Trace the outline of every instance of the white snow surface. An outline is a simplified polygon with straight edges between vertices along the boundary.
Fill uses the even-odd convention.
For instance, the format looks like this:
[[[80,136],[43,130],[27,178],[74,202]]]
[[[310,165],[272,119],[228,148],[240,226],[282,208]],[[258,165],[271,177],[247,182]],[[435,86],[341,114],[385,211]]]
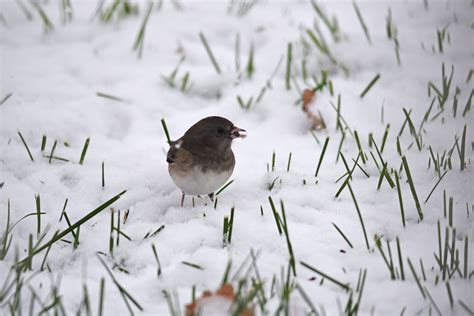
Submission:
[[[321,7],[331,16],[337,16],[342,37],[336,44],[308,1],[279,1],[258,3],[243,17],[227,12],[228,2],[210,1],[184,2],[182,12],[166,1],[160,10],[154,8],[147,23],[142,58],[131,50],[145,13],[145,2],[141,3],[139,15],[103,23],[92,19],[97,1],[73,2],[74,16],[70,24],[61,25],[57,1],[40,2],[55,28],[45,36],[39,14],[25,1],[34,18],[29,22],[14,1],[1,0],[1,12],[6,24],[1,25],[1,97],[13,93],[0,107],[0,149],[1,155],[0,234],[6,225],[7,201],[11,203],[11,223],[36,210],[35,194],[41,197],[41,230],[50,229],[44,240],[51,239],[54,231],[67,229],[65,220],[59,221],[64,202],[68,198],[67,215],[72,223],[125,189],[126,193],[111,206],[116,210],[130,210],[127,222],[120,227],[132,240],[122,238],[112,257],[109,253],[110,211],[105,210],[81,226],[79,247],[57,241],[47,256],[47,268],[27,281],[46,302],[50,297],[51,284],[60,282],[61,301],[67,314],[75,314],[83,298],[83,285],[87,286],[93,313],[97,310],[101,276],[106,279],[104,313],[108,315],[125,315],[129,313],[121,295],[97,257],[98,251],[110,269],[116,263],[128,271],[113,270],[114,276],[144,309],[131,308],[139,315],[166,315],[170,313],[163,290],[177,294],[181,311],[190,300],[193,284],[197,294],[218,288],[229,258],[233,261],[231,276],[252,250],[259,254],[256,261],[268,301],[265,309],[272,314],[281,302],[279,293],[270,298],[271,279],[287,269],[290,255],[284,234],[280,236],[267,198],[271,196],[280,213],[279,200],[284,201],[288,230],[296,261],[296,282],[305,290],[320,314],[335,315],[346,305],[349,294],[340,287],[302,266],[301,261],[356,289],[360,269],[368,269],[359,315],[430,314],[467,315],[459,300],[474,310],[473,279],[459,277],[458,272],[449,282],[455,302],[451,308],[445,281],[434,282],[441,275],[434,254],[438,254],[438,220],[443,234],[448,221],[443,215],[443,191],[454,200],[453,224],[456,230],[461,272],[464,268],[464,239],[468,237],[469,274],[474,270],[473,205],[473,110],[461,115],[474,85],[466,80],[473,65],[473,6],[471,1],[430,1],[427,10],[422,1],[358,1],[373,44],[369,45],[350,1],[322,2]],[[179,207],[181,193],[168,176],[166,159],[167,143],[160,121],[164,117],[173,140],[179,138],[192,124],[209,115],[221,115],[249,132],[247,139],[234,141],[233,148],[237,163],[232,177],[235,181],[219,195],[216,210],[207,199],[186,200],[184,209]],[[387,123],[391,126],[382,156],[390,168],[398,170],[402,161],[397,151],[397,136],[405,119],[403,108],[410,112],[417,131],[435,93],[427,94],[429,81],[441,89],[441,65],[444,61],[447,77],[453,64],[454,74],[445,111],[432,120],[439,109],[437,100],[422,131],[423,148],[418,150],[407,124],[399,142],[407,159],[425,218],[420,222],[405,171],[401,171],[400,182],[407,227],[402,226],[397,190],[384,180],[377,191],[380,173],[369,153],[378,154],[367,143],[371,132],[379,148]],[[317,93],[313,109],[321,111],[328,129],[316,132],[320,145],[313,139],[305,113],[294,103],[301,96],[292,82],[290,91],[285,86],[287,43],[293,42],[293,73],[300,88],[315,86],[311,78],[306,85],[301,76],[302,36],[309,45],[308,72],[320,78],[321,69],[331,69],[334,97],[326,89]],[[350,183],[362,215],[370,246],[367,250],[361,225],[348,187],[335,199],[345,169],[340,157],[336,162],[341,135],[336,129],[337,115],[330,103],[337,104],[337,95],[341,94],[341,113],[351,130],[357,130],[369,161],[361,166],[371,175],[368,179],[357,167]],[[27,255],[29,234],[37,238],[36,215],[23,219],[13,230],[12,248],[0,263],[0,281],[2,285],[15,261],[15,246],[21,259]],[[439,178],[430,160],[429,146],[441,155],[452,148],[456,137],[461,141],[464,125],[467,129],[465,145],[466,169],[461,171],[458,149],[452,153],[452,166],[427,202],[423,203]],[[381,235],[384,252],[389,239],[395,268],[399,266],[395,240],[399,236],[404,262],[405,281],[393,280],[373,239]],[[305,31],[316,20],[334,56],[350,70],[348,77],[314,47]],[[240,33],[241,69],[245,69],[251,42],[255,47],[255,73],[251,79],[235,71],[235,34]],[[240,107],[235,97],[255,99],[283,56],[282,62],[261,102],[247,110]],[[397,64],[393,42],[386,37],[386,20],[389,8],[399,36],[401,66]],[[348,130],[341,150],[351,168],[358,153],[357,143]],[[231,207],[236,207],[231,245],[223,247],[223,219],[230,214]],[[290,314],[303,316],[310,308],[295,289],[290,298]],[[222,72],[216,74],[198,34],[204,33]],[[185,59],[177,74],[178,88],[170,88],[162,78],[172,72],[184,53]],[[409,258],[430,296],[424,299],[405,258]],[[447,26],[449,39],[439,53],[437,32]],[[45,251],[33,258],[33,271],[24,272],[25,279],[40,269]],[[180,92],[181,77],[188,71],[192,85],[188,93]],[[29,308],[31,292],[25,285],[20,303],[25,313]],[[317,179],[315,172],[326,136],[330,139]],[[359,95],[377,72],[382,76],[362,99]],[[456,87],[460,88],[457,116],[453,116],[452,105]],[[58,141],[53,155],[70,160],[47,162],[54,140]],[[151,245],[155,245],[163,271],[159,278]],[[78,164],[85,141],[90,136],[90,144],[83,164]],[[119,102],[97,96],[96,92],[118,96],[127,102]],[[331,223],[335,223],[352,242],[351,249]],[[35,161],[31,161],[17,131],[23,135]],[[164,225],[162,232],[144,240],[145,235]],[[105,189],[101,185],[101,163],[105,163]],[[45,152],[40,151],[42,134],[48,136]],[[275,170],[267,172],[274,151],[276,155]],[[292,156],[290,172],[286,172],[289,152]],[[184,261],[202,266],[202,270],[185,265]],[[8,305],[2,303],[1,314],[9,313]],[[423,263],[426,280],[422,278],[420,259]],[[271,191],[267,187],[278,177]]]

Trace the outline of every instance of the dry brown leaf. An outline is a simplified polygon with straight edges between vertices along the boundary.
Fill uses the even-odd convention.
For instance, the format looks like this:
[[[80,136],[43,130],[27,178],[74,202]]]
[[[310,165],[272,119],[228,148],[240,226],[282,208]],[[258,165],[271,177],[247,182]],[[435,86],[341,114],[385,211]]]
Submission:
[[[233,302],[236,296],[232,285],[228,283],[225,283],[217,290],[213,293],[208,290],[204,291],[200,298],[196,299],[195,301],[191,303],[186,305],[186,316],[193,316],[198,315],[199,305],[203,303],[207,299],[214,297],[221,297],[229,300]],[[241,311],[240,316],[255,316],[253,305],[252,307],[247,307]]]
[[[310,89],[305,89],[302,96],[303,104],[302,109],[307,115],[307,116],[311,123],[313,129],[320,130],[325,128],[326,127],[324,122],[321,117],[317,115],[311,111],[310,106],[312,104],[315,97],[315,92]]]

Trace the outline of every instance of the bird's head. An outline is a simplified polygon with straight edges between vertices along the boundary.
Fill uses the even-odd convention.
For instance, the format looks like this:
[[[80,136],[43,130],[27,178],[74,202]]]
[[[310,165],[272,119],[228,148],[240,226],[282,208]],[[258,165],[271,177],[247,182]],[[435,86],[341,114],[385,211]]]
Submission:
[[[198,139],[205,145],[211,147],[218,149],[226,150],[230,148],[233,139],[238,138],[244,138],[247,136],[245,130],[236,126],[230,121],[222,117],[214,116],[206,117],[195,124],[185,133],[185,137],[190,137]]]

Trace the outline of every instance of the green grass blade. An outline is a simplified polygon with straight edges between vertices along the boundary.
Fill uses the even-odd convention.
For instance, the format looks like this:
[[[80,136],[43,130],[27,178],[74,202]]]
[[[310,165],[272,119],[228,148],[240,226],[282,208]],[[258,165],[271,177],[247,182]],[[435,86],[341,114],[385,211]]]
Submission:
[[[221,74],[221,71],[219,66],[213,54],[205,37],[203,33],[201,32],[200,31],[199,36],[200,38],[212,63],[214,67],[214,68],[218,74]]]
[[[33,157],[25,140],[23,136],[19,130],[18,132],[17,132],[20,138],[28,153],[29,157],[32,162],[34,162],[34,161]]]
[[[380,78],[380,74],[376,74],[374,78],[370,81],[366,88],[361,92],[360,97],[361,98],[363,98],[373,86],[379,79]]]
[[[420,220],[423,220],[423,214],[422,210],[416,191],[412,177],[408,164],[407,160],[405,156],[403,156],[402,159],[403,164],[406,175],[407,175],[408,181],[415,203],[418,214]]]
[[[348,291],[350,288],[348,284],[345,284],[322,272],[313,267],[302,261],[299,263],[308,269],[316,273],[326,279],[330,281],[339,286],[345,290]]]
[[[83,148],[80,159],[79,164],[81,164],[82,165],[84,161],[88,148],[90,142],[90,138],[89,136],[86,140],[84,145]],[[51,155],[52,157],[52,154]]]
[[[318,163],[315,173],[315,177],[317,177],[321,166],[322,162],[323,159],[329,142],[329,137],[330,136],[326,137],[322,150]]]

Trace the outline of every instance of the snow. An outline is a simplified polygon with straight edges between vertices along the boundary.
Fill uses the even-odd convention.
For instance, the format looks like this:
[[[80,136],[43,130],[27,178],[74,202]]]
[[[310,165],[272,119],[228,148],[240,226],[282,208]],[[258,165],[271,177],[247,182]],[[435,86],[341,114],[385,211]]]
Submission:
[[[471,1],[430,1],[426,10],[422,1],[358,2],[373,43],[369,46],[350,1],[324,2],[320,5],[331,15],[337,16],[343,37],[335,44],[308,1],[261,2],[242,17],[227,13],[228,3],[196,1],[184,4],[182,12],[166,1],[160,11],[154,8],[147,25],[142,59],[131,49],[146,9],[142,2],[140,14],[105,24],[91,18],[97,5],[95,1],[73,3],[74,15],[72,23],[61,25],[57,2],[41,3],[56,28],[45,36],[38,13],[27,3],[35,18],[28,22],[15,1],[2,1],[2,14],[7,23],[1,27],[1,97],[14,93],[0,108],[0,149],[1,155],[0,234],[6,225],[7,203],[11,202],[11,223],[36,210],[35,195],[41,196],[42,230],[49,226],[48,241],[57,229],[67,229],[66,221],[58,222],[64,202],[68,198],[67,212],[72,224],[121,191],[128,190],[113,206],[115,210],[130,211],[127,222],[120,227],[132,240],[121,239],[111,258],[109,251],[110,213],[107,209],[80,227],[80,244],[75,251],[70,243],[56,242],[46,258],[51,271],[43,270],[27,281],[44,302],[51,302],[50,287],[60,279],[61,300],[67,314],[77,312],[83,296],[83,284],[87,286],[93,313],[97,310],[101,276],[106,279],[104,312],[108,315],[129,314],[121,296],[97,256],[97,251],[111,269],[115,262],[130,273],[113,270],[114,276],[144,309],[137,314],[164,315],[170,313],[163,289],[178,296],[181,311],[191,300],[191,289],[195,284],[197,293],[218,289],[228,260],[232,258],[232,275],[253,249],[259,255],[256,261],[268,300],[267,311],[274,312],[280,302],[279,293],[270,298],[271,279],[287,269],[289,257],[285,235],[279,235],[267,196],[271,196],[280,212],[279,201],[284,200],[289,234],[296,260],[296,282],[302,286],[320,313],[338,314],[338,300],[344,309],[349,294],[334,284],[302,266],[300,260],[356,289],[360,268],[368,271],[359,311],[361,315],[427,314],[439,309],[442,314],[466,315],[459,299],[474,311],[473,279],[456,276],[449,281],[455,304],[451,307],[444,280],[434,281],[441,274],[433,253],[438,253],[438,220],[443,234],[448,221],[443,215],[443,191],[454,200],[454,217],[461,272],[464,268],[464,237],[469,237],[469,274],[473,271],[473,126],[473,111],[461,115],[474,85],[466,80],[473,64],[472,25],[473,7]],[[236,180],[219,195],[216,210],[208,199],[186,200],[184,209],[179,207],[181,193],[168,176],[166,157],[168,146],[160,121],[164,117],[173,140],[179,138],[193,123],[208,115],[222,115],[249,133],[246,139],[233,141],[237,164],[231,178]],[[400,180],[407,224],[402,226],[397,190],[384,181],[378,191],[379,172],[369,154],[368,135],[372,132],[379,147],[387,124],[391,125],[382,158],[396,171],[402,162],[397,150],[397,135],[405,119],[403,107],[409,112],[417,130],[434,95],[427,97],[428,82],[441,87],[441,65],[444,61],[447,77],[455,66],[447,108],[436,120],[437,100],[424,127],[422,151],[418,150],[407,125],[399,141],[406,156],[425,218],[420,222],[404,170]],[[305,113],[294,103],[300,96],[293,84],[291,91],[285,88],[287,42],[293,42],[293,71],[300,87],[309,87],[301,80],[302,35],[310,45],[308,72],[320,78],[321,69],[330,69],[335,95],[330,96],[328,89],[316,93],[314,108],[321,111],[328,128],[315,134],[322,144],[314,142]],[[341,113],[351,130],[357,130],[369,161],[363,166],[370,178],[356,168],[351,183],[366,227],[370,250],[366,248],[360,222],[348,188],[334,198],[342,182],[335,182],[346,170],[340,158],[336,161],[341,134],[336,128],[336,113],[329,104],[337,102],[337,94],[341,95]],[[425,205],[424,201],[440,177],[428,165],[430,145],[435,152],[449,151],[466,124],[466,169],[461,172],[458,151],[453,151],[452,166]],[[0,282],[3,286],[18,250],[21,258],[27,255],[29,234],[36,241],[36,219],[34,215],[21,221],[13,230],[13,245],[0,266]],[[390,274],[375,244],[374,235],[382,236],[383,250],[387,253],[385,239],[390,241],[395,267],[399,267],[395,239],[399,237],[404,261],[405,281],[390,279]],[[334,56],[350,70],[348,77],[317,51],[305,32],[316,18]],[[251,80],[235,72],[235,34],[240,33],[241,69],[246,65],[251,42],[255,46],[255,72]],[[255,99],[283,56],[282,62],[261,102],[245,110],[240,107],[235,97]],[[397,63],[393,42],[387,38],[385,25],[389,7],[399,36],[401,67]],[[422,258],[427,280],[421,282],[433,299],[423,298],[406,261],[409,257],[420,277]],[[358,153],[356,141],[347,131],[342,151],[351,168]],[[231,244],[223,248],[223,220],[236,207]],[[291,293],[291,315],[302,315],[310,309],[296,290]],[[200,40],[199,31],[204,34],[223,73],[217,75]],[[162,78],[173,71],[184,53],[186,57],[177,74],[178,88],[170,88]],[[440,54],[436,32],[447,25],[450,38]],[[317,179],[314,175],[325,137],[330,139]],[[179,91],[181,77],[188,71],[192,85],[188,93]],[[30,289],[24,286],[20,302],[24,312],[30,307]],[[44,252],[33,258],[33,271],[23,273],[28,277],[41,268]],[[381,76],[363,99],[358,96],[378,72]],[[155,245],[163,271],[159,278],[151,245]],[[71,161],[47,160],[55,139],[58,143],[54,155]],[[452,107],[455,88],[459,88],[457,117],[453,117]],[[90,144],[83,164],[78,164],[86,138],[90,137]],[[355,247],[351,249],[331,223],[337,224]],[[35,160],[31,162],[17,132],[23,135]],[[97,96],[97,92],[118,96],[124,103]],[[266,171],[274,151],[276,155],[275,171]],[[42,135],[48,135],[45,153],[40,152]],[[105,188],[101,186],[101,162],[105,164]],[[144,236],[162,226],[166,228],[146,240]],[[288,153],[292,152],[291,171],[286,171]],[[9,312],[8,305],[0,301],[1,314]],[[203,270],[184,265],[183,261],[199,265]],[[277,176],[273,190],[267,188]]]

